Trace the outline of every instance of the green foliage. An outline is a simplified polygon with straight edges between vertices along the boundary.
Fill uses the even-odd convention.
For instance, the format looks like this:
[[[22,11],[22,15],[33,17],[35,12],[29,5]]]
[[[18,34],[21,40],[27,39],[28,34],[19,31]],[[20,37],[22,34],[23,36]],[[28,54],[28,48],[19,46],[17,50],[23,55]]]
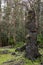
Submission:
[[[5,32],[1,32],[0,35],[1,33],[0,37],[2,45],[3,46],[9,45],[8,44],[8,38],[6,33]]]
[[[42,34],[38,34],[37,40],[41,43],[43,43],[43,38]]]
[[[24,44],[24,42],[17,42],[15,46],[16,47],[22,47]]]
[[[14,45],[15,43],[14,44],[14,40],[13,36],[10,36],[8,39],[9,46],[10,45]]]
[[[25,41],[25,40],[24,36],[22,32],[18,31],[16,37],[17,42]]]
[[[43,35],[42,34],[38,34],[37,39],[37,40],[40,44],[38,45],[43,46]]]

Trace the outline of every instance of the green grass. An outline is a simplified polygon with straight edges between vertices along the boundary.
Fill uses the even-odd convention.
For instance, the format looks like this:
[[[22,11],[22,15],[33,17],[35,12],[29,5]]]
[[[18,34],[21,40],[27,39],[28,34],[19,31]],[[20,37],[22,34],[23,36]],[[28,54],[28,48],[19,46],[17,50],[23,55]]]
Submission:
[[[24,42],[18,42],[17,44],[16,42],[15,48],[20,47],[22,47],[24,44]]]
[[[0,55],[0,65],[4,62],[9,61],[7,60],[12,60],[14,57],[9,54],[2,54],[4,55]]]
[[[6,61],[13,60],[13,58],[16,62],[22,60],[26,63],[23,65],[40,65],[40,60],[38,59],[33,62],[30,60],[24,57],[24,52],[21,53],[17,52],[16,53],[20,55],[18,56],[14,55],[14,56],[10,54],[3,54],[1,55],[0,53],[0,65],[2,65],[3,62],[8,62]],[[14,52],[15,50],[13,47],[12,49],[7,49],[11,52]],[[38,49],[41,51],[39,51],[43,56],[43,49]],[[0,48],[0,51],[6,50],[7,48],[6,49],[2,48],[4,49]],[[42,60],[43,60],[43,59],[42,58]]]
[[[33,62],[31,60],[25,59],[26,64],[24,65],[40,65],[40,62],[38,60]]]
[[[15,57],[10,54],[0,54],[0,65],[4,62],[11,60]],[[9,50],[9,52],[14,52],[16,50],[14,48],[10,49],[4,48],[0,48],[0,51],[7,50]]]

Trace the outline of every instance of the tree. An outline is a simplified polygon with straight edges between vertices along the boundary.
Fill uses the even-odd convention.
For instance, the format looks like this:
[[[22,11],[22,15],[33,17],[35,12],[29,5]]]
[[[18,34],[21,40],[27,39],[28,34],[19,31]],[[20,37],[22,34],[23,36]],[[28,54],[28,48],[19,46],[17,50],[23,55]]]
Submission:
[[[39,16],[38,18],[39,12],[38,14],[39,10],[38,8],[39,4],[38,2],[40,1],[38,0],[33,1],[35,0],[28,0],[28,4],[27,2],[24,2],[20,3],[20,5],[25,6],[27,11],[27,14],[25,19],[26,19],[25,23],[26,35],[26,44],[27,42],[26,49],[26,57],[32,60],[35,60],[39,55],[40,57],[40,54],[38,50],[37,38],[38,30],[39,20]],[[35,8],[36,6],[36,10]],[[36,14],[37,14],[37,15],[36,16]]]
[[[26,28],[27,28],[28,32],[27,32],[27,46],[26,46],[26,56],[32,60],[35,60],[35,58],[37,58],[38,56],[40,56],[39,51],[38,51],[38,44],[37,44],[37,34],[38,34],[38,28],[37,28],[39,23],[39,18],[37,18],[37,21],[36,20],[35,16],[38,17],[39,14],[37,14],[37,11],[38,11],[38,6],[39,4],[38,4],[38,1],[36,1],[37,2],[37,4],[34,5],[37,5],[36,9],[37,9],[37,11],[34,9],[34,7],[32,8],[32,10],[28,11],[28,22],[26,22]],[[36,22],[37,22],[37,25],[36,25]],[[28,35],[30,35],[28,36]],[[35,12],[36,12],[36,13]],[[36,15],[37,14],[37,15]],[[29,40],[29,41],[28,41]]]
[[[1,22],[1,0],[0,1],[0,24]],[[0,40],[0,47],[2,45],[1,42],[1,37]],[[0,30],[1,32],[1,28],[0,26]]]
[[[15,41],[19,42],[24,41],[25,33],[24,35],[25,30],[23,29],[25,29],[24,24],[24,18],[23,7],[19,5],[17,5],[20,0],[4,0],[4,4],[3,2],[4,5],[2,9],[3,10],[2,13],[2,21],[0,25],[1,25],[1,29],[3,29],[2,33],[5,33],[9,39],[12,35],[14,39],[14,42],[17,42]],[[6,5],[5,6],[5,4],[6,4]],[[9,42],[9,41],[8,40],[8,42]],[[6,42],[6,44],[7,44],[7,43]]]

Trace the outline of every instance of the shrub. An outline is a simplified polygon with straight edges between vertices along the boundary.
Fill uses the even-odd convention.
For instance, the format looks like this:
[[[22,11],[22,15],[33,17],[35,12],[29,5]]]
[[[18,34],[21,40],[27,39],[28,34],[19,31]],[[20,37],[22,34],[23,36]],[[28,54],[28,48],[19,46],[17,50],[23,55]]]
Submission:
[[[37,40],[39,43],[40,47],[42,47],[43,45],[43,38],[42,34],[38,34],[37,39]]]
[[[8,38],[8,42],[10,46],[11,45],[14,46],[15,42],[14,44],[14,40],[13,36],[11,36]]]

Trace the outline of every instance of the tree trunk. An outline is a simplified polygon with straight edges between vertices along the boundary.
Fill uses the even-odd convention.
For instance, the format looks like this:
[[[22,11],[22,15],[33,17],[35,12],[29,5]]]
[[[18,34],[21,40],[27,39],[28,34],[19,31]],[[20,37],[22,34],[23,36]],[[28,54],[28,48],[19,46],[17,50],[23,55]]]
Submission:
[[[26,49],[26,57],[32,60],[36,59],[39,55],[40,55],[38,51],[37,40],[37,31],[38,31],[36,27],[38,27],[36,25],[35,14],[34,9],[33,11],[29,11],[28,14],[28,21],[26,23],[26,31],[27,29],[26,40],[27,44]]]
[[[0,1],[0,24],[1,22],[1,0]],[[0,48],[2,45],[1,40],[1,36],[0,39]],[[0,30],[1,32],[1,28],[0,26]]]

